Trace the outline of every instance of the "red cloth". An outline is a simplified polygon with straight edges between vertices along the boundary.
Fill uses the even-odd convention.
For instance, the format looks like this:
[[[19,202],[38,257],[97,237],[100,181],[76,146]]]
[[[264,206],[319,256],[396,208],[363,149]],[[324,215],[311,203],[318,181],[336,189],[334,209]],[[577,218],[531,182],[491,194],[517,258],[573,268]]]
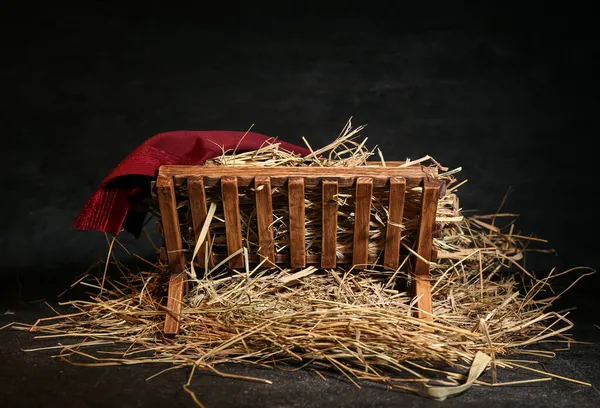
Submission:
[[[161,165],[201,165],[208,159],[221,155],[225,150],[241,152],[255,150],[267,143],[281,143],[281,148],[302,155],[310,154],[307,149],[256,133],[228,131],[175,131],[155,135],[143,143],[113,169],[87,201],[73,225],[74,228],[82,230],[98,230],[115,234],[119,233],[122,227],[135,235],[139,235],[146,214],[131,210],[131,199],[150,194],[150,181],[156,178],[157,172]]]

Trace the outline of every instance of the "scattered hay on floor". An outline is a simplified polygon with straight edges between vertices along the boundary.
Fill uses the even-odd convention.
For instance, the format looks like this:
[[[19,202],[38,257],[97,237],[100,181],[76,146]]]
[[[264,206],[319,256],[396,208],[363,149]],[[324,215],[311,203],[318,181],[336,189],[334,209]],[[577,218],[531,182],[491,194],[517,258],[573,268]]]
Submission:
[[[542,240],[515,233],[515,215],[506,214],[464,216],[458,204],[456,175],[426,156],[420,163],[434,163],[449,186],[439,203],[437,219],[442,231],[434,241],[439,260],[431,265],[434,322],[414,318],[415,302],[408,294],[412,280],[408,260],[396,271],[385,271],[376,266],[360,272],[339,268],[324,270],[310,266],[301,270],[267,269],[248,264],[242,273],[219,265],[204,276],[190,275],[190,289],[184,300],[181,334],[173,339],[164,338],[161,331],[165,316],[166,265],[157,262],[138,272],[122,269],[121,279],[107,279],[105,274],[87,276],[78,283],[97,291],[88,299],[63,303],[73,309],[73,313],[38,320],[34,325],[12,325],[47,338],[80,338],[71,344],[60,343],[60,357],[77,364],[105,365],[171,363],[176,367],[194,367],[233,377],[218,370],[221,363],[240,363],[273,367],[285,365],[337,370],[356,386],[363,379],[437,398],[464,391],[461,384],[503,385],[501,369],[517,369],[537,374],[516,384],[559,378],[585,385],[589,384],[536,369],[534,362],[509,356],[553,357],[554,351],[536,345],[552,341],[564,349],[574,342],[567,332],[574,326],[565,313],[550,309],[560,295],[550,291],[551,280],[562,275],[579,273],[573,284],[593,271],[578,268],[537,278],[520,264],[530,245]],[[280,150],[274,143],[255,152],[241,153],[226,152],[206,165],[365,165],[374,153],[384,163],[382,155],[353,140],[361,129],[352,130],[349,124],[335,142],[305,159]],[[408,210],[403,223],[403,250],[411,251],[417,222]],[[382,206],[372,206],[372,238],[384,231],[387,218]],[[285,214],[276,215],[277,249],[286,250]],[[318,226],[311,230],[310,223],[318,224],[308,213],[307,240],[318,249]],[[247,214],[245,247],[253,251],[251,214]],[[341,235],[351,232],[351,218],[342,206],[339,212],[350,220],[341,224]],[[492,370],[491,381],[478,380],[479,373],[488,367]],[[382,250],[380,241],[373,239],[372,255]],[[215,224],[213,245],[219,245],[219,227]],[[108,345],[121,347],[121,351],[101,352]],[[349,251],[341,238],[338,255]],[[419,189],[408,199],[417,205]],[[187,251],[193,251],[194,241],[189,239]],[[270,382],[259,378],[238,377],[244,379]],[[180,207],[185,213],[185,196]],[[213,223],[219,224],[218,210]],[[464,375],[471,365],[472,375]],[[473,368],[478,365],[480,370],[473,374]]]

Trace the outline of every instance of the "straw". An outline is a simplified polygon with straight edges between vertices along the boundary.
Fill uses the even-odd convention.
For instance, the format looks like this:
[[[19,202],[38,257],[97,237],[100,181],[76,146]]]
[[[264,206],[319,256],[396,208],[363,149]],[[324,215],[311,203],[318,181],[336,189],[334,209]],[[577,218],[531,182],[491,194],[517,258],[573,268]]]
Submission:
[[[39,338],[54,338],[62,343],[34,351],[58,349],[60,358],[72,363],[99,366],[167,362],[175,368],[192,367],[185,389],[198,405],[202,404],[191,388],[193,373],[204,369],[224,376],[217,368],[224,363],[239,363],[269,367],[310,368],[325,379],[333,368],[358,387],[362,381],[376,381],[392,388],[437,398],[464,391],[470,386],[502,386],[503,370],[544,373],[547,377],[590,385],[581,379],[571,379],[526,366],[505,357],[524,354],[547,356],[547,345],[540,351],[534,346],[550,339],[573,343],[568,331],[574,326],[565,313],[549,310],[560,296],[549,290],[557,276],[574,275],[573,284],[594,271],[586,268],[575,268],[541,278],[521,264],[524,254],[545,241],[515,232],[516,215],[502,213],[466,216],[459,206],[458,190],[463,184],[454,178],[460,169],[448,170],[428,156],[410,163],[430,164],[445,172],[436,176],[449,186],[439,201],[436,220],[442,227],[434,243],[439,258],[430,264],[434,321],[414,318],[414,300],[409,294],[412,262],[406,257],[397,271],[386,271],[375,263],[360,272],[342,267],[325,270],[312,266],[298,270],[250,265],[245,255],[245,273],[227,269],[225,260],[203,275],[189,267],[191,289],[185,295],[179,337],[165,340],[161,331],[164,322],[167,264],[147,259],[137,274],[123,269],[115,259],[112,240],[107,264],[122,271],[116,280],[106,273],[89,273],[78,284],[94,290],[89,299],[60,303],[71,311],[67,314],[41,319],[32,325],[14,323],[10,328],[30,331]],[[211,166],[365,166],[374,153],[382,166],[387,164],[380,149],[367,149],[366,140],[358,141],[362,127],[353,128],[350,120],[333,142],[302,157],[282,149],[276,141],[251,152],[228,152],[205,163]],[[378,260],[384,244],[387,213],[383,191],[373,191],[369,251]],[[339,189],[338,255],[351,254],[353,219],[353,193]],[[240,205],[245,254],[257,251],[253,189],[240,190]],[[274,232],[276,252],[289,251],[285,188],[273,188]],[[421,188],[407,191],[402,243],[404,254],[414,252]],[[320,197],[306,190],[306,237],[308,254],[320,253]],[[224,214],[216,191],[206,189],[211,208],[210,232],[213,252],[224,251]],[[188,217],[182,215],[182,235],[191,256],[199,251]],[[178,205],[182,214],[190,210],[185,191],[178,191]],[[491,383],[478,379],[490,366],[494,369]],[[539,378],[507,382],[503,384],[527,384]],[[262,378],[242,377],[246,380],[270,382]],[[101,348],[110,343],[111,352]],[[201,235],[209,234],[206,225]],[[153,202],[150,209],[158,215]],[[438,387],[451,387],[445,392]]]

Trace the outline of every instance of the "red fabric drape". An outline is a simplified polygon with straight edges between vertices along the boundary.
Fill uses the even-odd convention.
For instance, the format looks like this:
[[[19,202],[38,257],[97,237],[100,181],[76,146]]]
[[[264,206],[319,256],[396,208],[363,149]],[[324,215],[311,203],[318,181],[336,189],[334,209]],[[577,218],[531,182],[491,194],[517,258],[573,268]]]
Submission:
[[[87,230],[97,230],[116,234],[124,228],[135,235],[140,233],[145,214],[131,210],[131,199],[149,194],[150,181],[154,179],[160,166],[165,165],[202,165],[206,160],[220,155],[225,151],[235,150],[239,152],[255,150],[267,143],[281,143],[281,148],[302,155],[310,154],[307,149],[256,133],[250,132],[222,131],[175,131],[158,134],[145,141],[115,167],[88,199],[73,225],[74,229]]]

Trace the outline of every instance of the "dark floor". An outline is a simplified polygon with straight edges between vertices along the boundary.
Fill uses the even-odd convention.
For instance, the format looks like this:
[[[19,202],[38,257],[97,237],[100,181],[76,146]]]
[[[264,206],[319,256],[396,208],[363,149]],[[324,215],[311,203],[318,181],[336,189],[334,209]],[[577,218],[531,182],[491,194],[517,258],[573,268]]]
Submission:
[[[314,147],[333,138],[351,115],[355,124],[369,123],[364,135],[381,147],[388,161],[431,155],[449,167],[463,166],[462,177],[470,180],[460,193],[463,208],[494,212],[508,189],[513,189],[504,210],[521,213],[521,230],[549,239],[558,254],[530,259],[530,265],[542,272],[555,265],[561,270],[574,266],[597,267],[595,150],[588,141],[597,136],[595,59],[597,52],[584,11],[555,13],[478,7],[466,13],[405,13],[384,17],[309,17],[281,18],[210,15],[201,10],[177,11],[162,9],[153,1],[150,8],[128,10],[98,0],[87,7],[24,10],[4,16],[2,41],[7,58],[2,66],[3,134],[0,290],[1,326],[13,320],[32,321],[50,313],[38,300],[56,301],[56,296],[107,249],[102,233],[73,231],[70,226],[86,198],[113,166],[146,138],[167,130],[253,129],[298,144],[305,135]],[[32,340],[28,334],[4,330],[0,332],[0,406],[30,406],[194,406],[181,387],[187,373],[172,373],[146,384],[144,379],[160,369],[156,367],[89,368],[71,366],[43,353],[25,353],[20,350],[51,343]],[[475,406],[492,403],[498,406],[595,406],[600,397],[600,333],[597,316],[599,279],[595,274],[566,295],[558,307],[578,306],[572,313],[578,339],[595,343],[577,346],[544,364],[551,371],[593,383],[591,388],[558,381],[501,389],[475,388],[444,406]],[[310,372],[290,373],[231,368],[274,380],[271,386],[198,375],[193,386],[207,407],[244,406],[429,406],[437,403],[399,392],[389,392],[367,384],[360,390],[340,378],[324,381]],[[501,380],[513,380],[513,373]]]

